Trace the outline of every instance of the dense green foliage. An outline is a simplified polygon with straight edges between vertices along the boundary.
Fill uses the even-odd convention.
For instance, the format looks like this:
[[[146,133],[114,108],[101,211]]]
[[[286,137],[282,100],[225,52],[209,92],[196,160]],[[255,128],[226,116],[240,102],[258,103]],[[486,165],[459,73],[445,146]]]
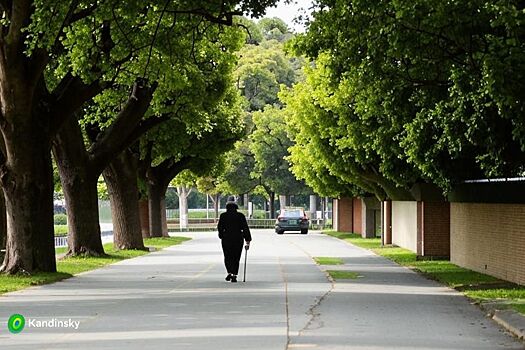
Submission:
[[[54,224],[57,225],[66,225],[67,223],[67,215],[65,214],[54,214]]]
[[[261,111],[257,111],[253,113],[254,130],[249,137],[250,141],[250,149],[254,157],[255,165],[251,176],[261,178],[262,187],[267,187],[279,194],[286,195],[300,194],[308,191],[304,183],[297,181],[295,177],[289,169],[290,165],[286,158],[289,155],[288,148],[292,146],[292,143],[288,136],[286,125],[283,121],[282,109],[279,107],[267,106]]]
[[[335,181],[373,193],[380,197],[403,197],[401,189],[410,187],[414,182],[423,181],[436,183],[445,191],[459,181],[476,178],[519,176],[523,174],[525,157],[524,87],[525,65],[524,5],[517,1],[490,1],[478,0],[441,2],[432,0],[421,0],[409,2],[389,1],[354,1],[319,0],[308,31],[294,42],[294,49],[315,61],[315,65],[307,71],[307,81],[285,96],[290,123],[297,125],[291,159],[295,173],[318,191],[342,193],[351,189],[334,186]],[[307,158],[310,162],[298,161]]]
[[[235,74],[237,86],[246,102],[246,138],[235,145],[235,150],[229,153],[225,160],[225,171],[221,178],[222,188],[228,193],[242,193],[255,192],[269,196],[273,194],[291,195],[310,192],[304,183],[296,180],[295,176],[289,171],[290,165],[286,158],[289,154],[288,148],[292,145],[285,125],[278,93],[283,86],[290,87],[302,78],[300,70],[303,60],[286,56],[284,46],[292,36],[286,24],[278,18],[266,18],[248,27],[256,27],[262,38],[256,45],[249,41],[239,54],[240,58]]]
[[[237,85],[248,104],[247,111],[263,110],[266,105],[281,104],[277,96],[281,84],[289,86],[296,81],[296,73],[291,63],[284,53],[282,43],[274,40],[264,41],[258,45],[246,45],[240,52],[238,67],[235,72]]]

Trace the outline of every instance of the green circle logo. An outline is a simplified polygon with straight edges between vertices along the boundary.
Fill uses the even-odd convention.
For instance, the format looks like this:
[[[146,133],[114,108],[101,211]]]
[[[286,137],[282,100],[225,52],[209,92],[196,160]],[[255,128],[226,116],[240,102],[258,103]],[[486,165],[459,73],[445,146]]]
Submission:
[[[8,321],[8,328],[11,333],[15,334],[19,333],[24,329],[25,325],[25,317],[19,314],[12,314]]]

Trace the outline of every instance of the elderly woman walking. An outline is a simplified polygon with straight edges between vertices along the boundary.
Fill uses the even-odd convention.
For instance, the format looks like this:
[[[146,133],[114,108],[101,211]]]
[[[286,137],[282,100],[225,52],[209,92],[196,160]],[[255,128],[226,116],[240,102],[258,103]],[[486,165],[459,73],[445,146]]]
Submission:
[[[242,252],[244,242],[246,242],[246,249],[248,249],[252,239],[245,215],[237,211],[238,207],[233,196],[230,196],[226,205],[226,212],[222,213],[219,220],[218,225],[219,238],[221,239],[225,265],[227,272],[226,281],[237,282],[237,278],[239,267],[239,263]]]

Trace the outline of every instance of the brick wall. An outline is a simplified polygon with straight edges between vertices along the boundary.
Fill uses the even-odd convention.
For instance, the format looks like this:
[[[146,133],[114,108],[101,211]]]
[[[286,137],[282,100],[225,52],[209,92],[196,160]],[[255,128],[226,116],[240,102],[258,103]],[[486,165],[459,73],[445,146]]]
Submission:
[[[363,235],[363,206],[362,199],[360,198],[353,198],[353,232],[359,234]]]
[[[525,284],[525,204],[451,203],[450,231],[451,239],[450,253],[452,262],[461,266],[520,284]]]
[[[335,225],[334,227],[337,231],[344,232],[353,232],[353,224],[352,220],[353,210],[353,198],[344,197],[334,201],[335,205],[334,215],[335,221],[334,220]]]
[[[353,232],[353,228],[352,217],[353,205],[352,207],[353,202],[352,198],[344,197],[346,198],[341,198],[340,202],[339,203],[339,209],[341,216],[339,217],[343,220],[340,220],[340,230],[344,232]]]
[[[422,255],[426,256],[445,257],[450,257],[450,203],[446,202],[423,202],[423,244]]]
[[[391,210],[392,216],[392,244],[408,249],[421,256],[448,257],[450,254],[450,204],[447,202],[397,201],[393,201]]]

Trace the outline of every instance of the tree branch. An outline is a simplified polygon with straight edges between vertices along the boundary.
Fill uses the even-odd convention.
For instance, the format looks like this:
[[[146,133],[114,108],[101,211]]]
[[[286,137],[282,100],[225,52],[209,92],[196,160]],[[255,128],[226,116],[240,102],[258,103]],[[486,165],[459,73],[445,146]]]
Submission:
[[[145,63],[143,78],[147,77],[146,76],[152,54],[153,48],[157,37],[161,22],[169,4],[172,0],[167,0],[165,3],[164,7],[160,16],[157,22],[152,41],[149,50],[149,52],[146,64]]]
[[[80,108],[81,108],[83,104],[90,100],[106,88],[106,84],[102,84],[98,79],[90,84],[86,84],[78,77],[68,73],[60,82],[52,93],[53,100],[53,104],[51,107],[50,115],[52,116],[52,124],[54,128],[53,132],[56,133],[65,119],[69,117]]]
[[[25,70],[27,62],[27,57],[25,56],[23,48],[25,39],[25,33],[21,30],[29,23],[32,12],[31,1],[27,0],[19,0],[15,1],[4,1],[2,3],[8,24],[3,26],[0,38],[0,69],[3,75],[10,74],[16,75],[20,78],[25,76]],[[5,91],[12,90],[14,86],[9,86],[11,82],[3,80],[2,87]],[[26,93],[32,94],[32,88]],[[28,89],[37,85],[34,84]]]
[[[0,11],[2,11],[2,13],[5,13],[6,18],[11,18],[12,12],[12,0],[0,0]],[[7,35],[8,31],[9,28],[4,26],[0,28],[0,45],[3,45],[5,41],[5,36]]]
[[[69,21],[68,25],[81,20],[89,16],[94,13],[95,10],[97,9],[98,5],[97,3],[93,3],[88,7],[72,14]]]
[[[147,178],[147,173],[150,167],[151,167],[154,142],[150,141],[149,141],[145,147],[146,148],[145,155],[143,159],[139,158],[138,160],[139,164],[138,170],[139,178],[146,180]]]
[[[22,30],[27,24],[30,19],[32,11],[31,9],[32,1],[26,0],[15,0],[17,1],[12,1],[5,5],[9,5],[11,10],[9,21],[9,30],[6,37],[6,42],[10,49],[10,56],[14,54],[19,54],[23,50],[18,50],[24,43],[24,35]]]
[[[56,52],[62,46],[60,40],[64,34],[63,32],[64,28],[65,28],[76,22],[88,17],[94,13],[98,6],[96,2],[90,5],[89,7],[76,11],[80,4],[80,0],[72,0],[69,6],[68,11],[56,35],[52,48],[52,52]]]
[[[98,136],[95,142],[88,151],[97,167],[102,171],[116,154],[130,145],[129,139],[139,124],[148,109],[157,85],[155,82],[152,86],[146,86],[147,81],[139,78],[134,84],[132,92],[126,104],[118,114],[113,123]]]
[[[9,12],[11,8],[12,4],[12,0],[0,0],[0,7],[2,11],[8,12],[8,17],[10,17],[10,12]]]
[[[61,24],[59,29],[56,34],[51,50],[53,52],[57,51],[59,47],[61,47],[60,37],[61,38],[62,37],[64,28],[70,25],[70,21],[73,15],[79,4],[79,0],[72,0],[70,3],[68,10],[65,17]]]
[[[223,12],[222,9],[220,14],[216,16],[208,12],[202,8],[194,8],[196,9],[184,10],[166,10],[166,12],[174,14],[184,14],[195,15],[200,16],[204,18],[208,21],[217,24],[230,26],[233,25],[233,16],[241,16],[244,14],[239,11]]]
[[[179,174],[179,173],[188,168],[194,158],[195,157],[188,156],[184,156],[179,160],[175,162],[172,163],[168,168],[165,174],[165,183],[168,183]]]
[[[384,200],[385,194],[389,199],[396,200],[414,200],[413,196],[409,190],[399,187],[394,183],[387,179],[374,168],[370,168],[369,170],[364,170],[359,173],[359,175],[363,181],[367,181],[368,185],[374,188],[374,194],[379,198],[383,197]]]
[[[134,143],[142,136],[155,127],[170,119],[170,115],[166,114],[159,117],[151,117],[147,119],[140,122],[136,127],[130,134],[123,143],[123,145],[129,145]]]
[[[148,172],[148,180],[161,184],[166,187],[172,179],[176,177],[179,173],[188,168],[192,161],[194,157],[190,156],[184,156],[176,162],[173,157],[172,157],[165,160],[160,164],[154,167],[151,166]]]
[[[117,17],[115,11],[115,7],[113,6],[111,10],[112,12],[112,16],[114,21],[117,26],[117,28],[123,36],[125,41],[127,42],[127,45],[130,49],[130,55],[132,55],[131,52],[133,51],[132,49],[134,45],[133,44],[129,38],[127,33],[123,30]]]

